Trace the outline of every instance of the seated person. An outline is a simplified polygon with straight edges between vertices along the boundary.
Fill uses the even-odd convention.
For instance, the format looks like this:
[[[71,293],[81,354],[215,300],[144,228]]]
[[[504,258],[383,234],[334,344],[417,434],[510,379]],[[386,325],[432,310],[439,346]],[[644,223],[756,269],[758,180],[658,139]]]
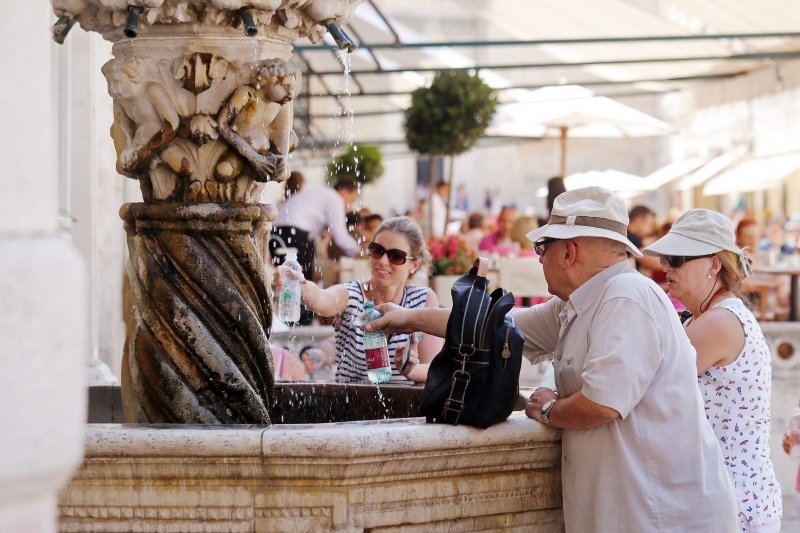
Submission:
[[[462,224],[462,236],[470,245],[473,250],[477,250],[481,241],[485,237],[484,224],[484,217],[482,213],[478,212],[473,212],[466,218]]]
[[[483,252],[496,253],[502,256],[506,256],[512,253],[516,254],[519,249],[519,245],[511,239],[511,229],[518,216],[517,209],[511,206],[502,208],[497,218],[495,231],[485,236],[479,243],[479,251]]]
[[[276,381],[297,381],[309,379],[309,374],[306,370],[306,366],[297,355],[294,354],[284,347],[271,342],[270,347],[273,359],[273,365],[274,377]]]
[[[767,301],[762,303],[761,309],[773,309],[775,317],[784,318],[788,315],[790,303],[790,277],[786,275],[778,275],[766,273],[753,273],[752,275],[744,279],[742,283],[742,292],[755,295],[759,299],[766,297]],[[743,218],[736,227],[736,244],[743,250],[754,266],[759,261],[764,260],[763,254],[759,254],[759,244],[761,240],[761,233],[757,221],[751,218]]]
[[[391,303],[410,309],[430,307],[438,309],[438,300],[434,292],[428,288],[406,285],[414,273],[429,261],[429,254],[425,247],[425,241],[419,225],[407,217],[389,218],[381,224],[368,248],[371,276],[367,282],[353,281],[323,289],[312,283],[301,282],[303,302],[313,311],[322,316],[337,317],[334,324],[336,335],[336,381],[356,383],[367,381],[366,358],[363,347],[363,333],[360,327],[360,316],[363,311],[365,301],[370,300],[376,304]],[[389,357],[393,367],[394,358],[402,359],[408,351],[418,360],[427,363],[439,352],[443,344],[443,338],[427,335],[416,345],[410,346],[409,334],[395,334],[388,338]],[[298,273],[286,267],[280,266],[274,277],[276,288],[280,291],[281,277],[295,280]],[[408,373],[405,377],[395,370],[391,382],[424,381],[426,374]]]
[[[529,232],[539,228],[538,220],[532,216],[526,215],[520,217],[513,223],[510,234],[511,240],[515,242],[519,247],[519,255],[536,257],[536,255],[533,244],[526,236]]]

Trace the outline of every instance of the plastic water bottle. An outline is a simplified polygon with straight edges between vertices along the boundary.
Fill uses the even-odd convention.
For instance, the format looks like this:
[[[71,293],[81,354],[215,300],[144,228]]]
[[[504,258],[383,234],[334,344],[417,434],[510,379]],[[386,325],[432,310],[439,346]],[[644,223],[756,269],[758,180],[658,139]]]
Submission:
[[[278,306],[278,317],[281,321],[289,323],[295,323],[300,320],[301,304],[301,284],[300,280],[290,279],[282,279],[282,291],[279,297]],[[297,261],[297,256],[296,252],[287,252],[286,259],[284,265],[296,271],[302,276],[302,268]]]
[[[369,323],[381,317],[380,311],[376,310],[372,301],[366,301],[364,310],[361,317],[364,351],[366,355],[367,375],[369,380],[373,383],[377,384],[386,382],[391,379],[392,375],[387,345],[387,340],[382,330],[374,331],[367,331],[363,328]]]

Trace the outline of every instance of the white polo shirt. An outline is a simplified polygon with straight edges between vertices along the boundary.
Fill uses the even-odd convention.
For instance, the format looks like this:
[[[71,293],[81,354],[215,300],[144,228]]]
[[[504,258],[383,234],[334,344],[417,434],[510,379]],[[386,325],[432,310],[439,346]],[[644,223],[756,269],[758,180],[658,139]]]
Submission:
[[[615,409],[622,417],[595,429],[562,430],[562,473],[566,532],[735,532],[737,507],[732,483],[724,465],[716,437],[706,419],[696,377],[696,355],[665,292],[623,260],[592,277],[574,292],[566,303],[556,297],[543,304],[513,313],[525,339],[524,355],[532,361],[553,358],[556,387],[564,398],[580,391],[591,401]]]

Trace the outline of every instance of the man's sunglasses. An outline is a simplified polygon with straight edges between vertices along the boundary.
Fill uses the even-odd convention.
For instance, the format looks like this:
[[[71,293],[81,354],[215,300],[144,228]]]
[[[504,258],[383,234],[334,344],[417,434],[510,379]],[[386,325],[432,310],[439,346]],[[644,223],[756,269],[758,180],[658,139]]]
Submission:
[[[692,256],[659,255],[659,260],[662,267],[670,266],[671,268],[676,269],[682,266],[687,262],[702,258],[712,257],[715,254],[708,254],[710,255]]]
[[[368,253],[372,259],[379,260],[385,253],[390,263],[394,265],[401,265],[405,264],[407,260],[413,260],[417,258],[408,255],[405,251],[397,249],[386,249],[379,244],[373,242],[368,245]]]
[[[554,238],[544,238],[534,243],[534,250],[537,255],[542,256],[550,244],[559,240]]]

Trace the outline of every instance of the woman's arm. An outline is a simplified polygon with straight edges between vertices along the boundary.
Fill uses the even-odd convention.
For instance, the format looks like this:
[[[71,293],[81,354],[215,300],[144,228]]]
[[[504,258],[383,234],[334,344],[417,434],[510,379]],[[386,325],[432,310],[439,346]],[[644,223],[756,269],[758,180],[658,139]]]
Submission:
[[[301,281],[301,294],[303,302],[307,305],[310,310],[317,314],[325,317],[329,317],[341,314],[346,310],[348,301],[348,292],[345,286],[340,284],[323,289],[314,283],[307,282],[301,274],[286,266],[281,265],[274,273],[273,278],[276,293],[279,295],[282,289],[281,277],[288,279],[297,279]]]
[[[741,352],[744,346],[745,339],[742,325],[734,314],[723,308],[715,308],[707,311],[691,321],[686,328],[686,333],[695,349],[697,356],[697,372],[699,376],[712,366],[724,366],[733,362]]]

